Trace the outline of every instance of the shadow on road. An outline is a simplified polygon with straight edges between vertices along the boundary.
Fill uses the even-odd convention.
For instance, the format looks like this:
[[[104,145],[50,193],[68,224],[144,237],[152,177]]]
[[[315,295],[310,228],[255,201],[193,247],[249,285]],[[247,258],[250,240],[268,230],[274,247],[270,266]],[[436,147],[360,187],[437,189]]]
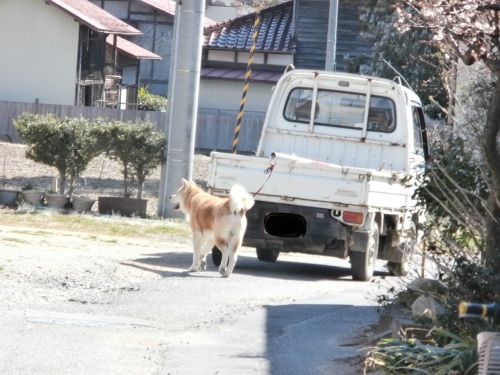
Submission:
[[[244,255],[239,255],[238,259],[233,275],[241,274],[263,278],[308,281],[315,282],[321,280],[335,280],[340,279],[347,280],[351,280],[351,274],[348,261],[346,261],[346,267],[335,266],[330,264],[324,264],[312,263],[302,260],[299,261],[286,259],[286,256],[274,263],[263,262],[259,261],[256,257]],[[162,277],[180,277],[201,275],[198,273],[189,273],[186,271],[192,263],[192,254],[184,252],[169,252],[161,253],[151,254],[143,258],[133,259],[133,263],[125,265],[136,267],[146,271],[154,272]],[[205,273],[213,273],[213,277],[219,277],[218,268],[213,264],[210,253],[207,257],[207,270],[202,273],[205,277],[210,277]],[[387,276],[388,272],[383,272],[377,271],[374,276]]]
[[[362,373],[363,357],[378,318],[378,306],[370,306],[366,298],[369,289],[374,287],[374,283],[363,283],[352,281],[349,262],[345,260],[345,268],[328,258],[290,255],[286,254],[275,263],[260,262],[252,253],[246,252],[240,255],[233,275],[234,281],[248,283],[248,278],[237,279],[239,275],[263,279],[265,285],[273,285],[272,279],[288,280],[293,287],[295,280],[310,285],[319,281],[338,281],[342,286],[337,289],[332,287],[332,293],[323,294],[297,303],[261,305],[264,311],[249,312],[230,322],[226,322],[223,330],[196,332],[197,341],[178,342],[171,349],[172,361],[190,367],[200,352],[207,356],[206,368],[222,374],[240,373],[234,368],[257,369],[261,373],[270,375],[293,374],[321,375],[325,374],[356,375]],[[179,251],[148,254],[131,260],[126,265],[157,274],[163,278],[220,278],[217,267],[213,264],[210,254],[207,259],[207,272],[187,273],[186,269],[191,265],[192,253]],[[375,276],[385,276],[389,273],[378,271]],[[226,343],[237,343],[233,347]],[[218,351],[220,347],[224,348],[223,352]]]
[[[269,360],[269,374],[333,374],[350,375],[362,373],[362,356],[372,333],[368,328],[373,326],[376,321],[378,314],[376,306],[359,306],[327,304],[295,304],[267,307],[266,322],[266,356]]]

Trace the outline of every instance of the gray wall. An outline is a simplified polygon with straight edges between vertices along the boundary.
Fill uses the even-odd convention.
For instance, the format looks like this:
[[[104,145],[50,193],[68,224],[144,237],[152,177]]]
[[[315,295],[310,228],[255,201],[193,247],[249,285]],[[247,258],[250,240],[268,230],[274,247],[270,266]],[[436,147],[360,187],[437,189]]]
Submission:
[[[131,121],[140,120],[153,122],[159,132],[164,128],[166,120],[166,113],[155,111],[146,111],[111,109],[107,108],[40,104],[9,102],[0,102],[0,141],[23,143],[22,139],[18,136],[12,121],[25,112],[44,114],[52,113],[61,118],[82,116],[89,119],[94,119],[100,117],[112,120]],[[196,143],[196,151],[207,155],[211,150],[224,151],[231,151],[238,110],[227,110],[205,109],[201,108],[198,112]],[[242,128],[239,135],[238,152],[245,153],[255,153],[264,121],[264,115],[259,112],[245,111],[242,121]]]
[[[169,71],[173,33],[173,26],[174,18],[171,16],[139,2],[127,0],[91,0],[91,2],[100,7],[103,5],[103,9],[139,29],[144,34],[126,39],[162,57],[162,61],[154,60],[142,60],[140,66],[140,86],[148,85],[148,91],[153,94],[167,96]]]
[[[297,13],[295,17],[297,45],[297,52],[295,56],[295,67],[307,69],[324,69],[326,56],[327,44],[330,0],[300,0],[297,4]],[[360,7],[366,6],[370,1],[364,0],[339,0],[338,14],[336,56],[336,71],[346,71],[346,59],[366,55],[372,55],[372,43],[362,37],[360,27]]]

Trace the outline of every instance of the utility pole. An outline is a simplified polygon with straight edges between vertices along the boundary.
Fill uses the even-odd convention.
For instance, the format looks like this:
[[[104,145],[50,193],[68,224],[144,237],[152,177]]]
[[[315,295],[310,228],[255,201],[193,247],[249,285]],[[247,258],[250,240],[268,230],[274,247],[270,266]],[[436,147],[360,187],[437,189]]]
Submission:
[[[174,211],[169,201],[169,196],[175,193],[181,183],[182,178],[191,180],[193,167],[197,116],[200,73],[203,33],[203,24],[205,8],[205,0],[176,0],[176,10],[174,22],[174,32],[169,77],[167,119],[163,129],[167,139],[166,162],[162,165],[157,216],[164,217],[185,217],[180,212]]]
[[[329,11],[329,18],[327,36],[327,47],[325,65],[325,71],[336,71],[336,46],[337,40],[338,18],[338,0],[330,0]]]

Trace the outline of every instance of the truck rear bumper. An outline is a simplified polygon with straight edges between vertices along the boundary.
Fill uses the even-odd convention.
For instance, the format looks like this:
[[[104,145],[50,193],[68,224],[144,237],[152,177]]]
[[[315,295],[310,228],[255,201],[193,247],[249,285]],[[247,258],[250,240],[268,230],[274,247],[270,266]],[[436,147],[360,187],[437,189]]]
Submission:
[[[326,255],[347,259],[348,252],[345,244],[348,237],[348,226],[333,218],[330,210],[310,207],[256,201],[255,206],[247,213],[248,225],[243,242],[244,246],[272,249],[287,252],[296,252]]]

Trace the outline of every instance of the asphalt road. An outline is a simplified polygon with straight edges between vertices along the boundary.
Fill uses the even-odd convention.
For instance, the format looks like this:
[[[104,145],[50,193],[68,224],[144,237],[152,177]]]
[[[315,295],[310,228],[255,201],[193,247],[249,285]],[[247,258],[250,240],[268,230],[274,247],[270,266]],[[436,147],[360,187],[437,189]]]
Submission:
[[[375,295],[381,293],[379,281],[386,275],[381,266],[373,283],[354,282],[349,275],[349,262],[332,259],[294,254],[282,254],[277,263],[258,262],[252,249],[243,249],[231,278],[221,278],[210,260],[204,273],[185,273],[191,262],[190,244],[170,238],[129,238],[13,227],[0,227],[0,373],[16,375],[90,374],[95,375],[190,374],[260,374],[306,375],[327,374],[345,375],[362,373],[358,356],[367,345],[370,328],[377,323],[378,316]]]

